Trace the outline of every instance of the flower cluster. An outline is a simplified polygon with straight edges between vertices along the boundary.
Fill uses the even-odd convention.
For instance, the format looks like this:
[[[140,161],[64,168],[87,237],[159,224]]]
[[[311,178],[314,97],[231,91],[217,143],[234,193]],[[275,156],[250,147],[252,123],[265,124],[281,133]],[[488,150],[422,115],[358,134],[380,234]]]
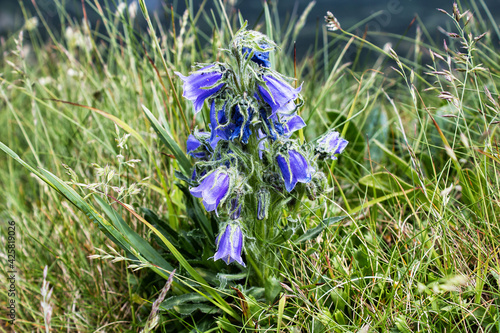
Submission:
[[[297,112],[302,103],[301,92],[302,86],[294,87],[286,77],[271,69],[270,55],[277,47],[268,37],[258,32],[242,28],[236,35],[231,44],[230,55],[226,63],[205,64],[188,76],[176,73],[183,80],[183,96],[193,102],[195,114],[202,110],[205,100],[210,107],[209,131],[195,130],[187,140],[187,153],[197,159],[192,177],[193,185],[190,189],[192,195],[202,199],[206,211],[214,211],[222,220],[219,235],[216,240],[217,249],[213,260],[223,259],[227,264],[235,261],[245,267],[241,256],[244,238],[261,239],[269,236],[261,232],[267,228],[257,228],[255,221],[270,221],[276,223],[278,213],[270,209],[271,204],[275,207],[282,206],[306,190],[305,183],[315,184],[316,193],[320,184],[324,185],[322,172],[317,172],[316,159],[334,158],[346,148],[347,141],[341,138],[338,132],[330,131],[317,140],[315,144],[299,144],[298,140],[292,138],[292,134],[307,125]]]

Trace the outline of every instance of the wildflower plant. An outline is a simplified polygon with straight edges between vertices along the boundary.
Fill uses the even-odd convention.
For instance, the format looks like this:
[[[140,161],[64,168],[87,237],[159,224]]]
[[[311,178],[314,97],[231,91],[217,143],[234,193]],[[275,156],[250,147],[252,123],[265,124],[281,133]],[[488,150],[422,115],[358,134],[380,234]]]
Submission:
[[[272,69],[269,54],[277,49],[276,44],[264,34],[243,27],[235,35],[229,49],[225,49],[226,61],[209,64],[199,64],[196,70],[187,76],[176,72],[183,82],[183,96],[193,102],[195,113],[201,112],[205,100],[210,107],[210,122],[208,132],[196,128],[187,141],[187,153],[196,159],[191,179],[184,178],[189,183],[191,195],[201,199],[207,212],[215,212],[219,223],[219,233],[215,241],[216,250],[212,260],[222,259],[228,265],[235,262],[244,267],[248,266],[257,285],[265,287],[266,298],[271,302],[279,290],[278,264],[276,253],[278,244],[286,241],[297,228],[291,221],[297,221],[296,215],[305,193],[313,201],[326,190],[325,176],[317,165],[320,160],[333,159],[344,150],[348,142],[340,137],[339,133],[332,130],[310,143],[300,143],[292,134],[307,125],[298,112],[303,103],[300,93],[303,86],[293,87],[290,79]],[[285,209],[290,213],[284,218]]]

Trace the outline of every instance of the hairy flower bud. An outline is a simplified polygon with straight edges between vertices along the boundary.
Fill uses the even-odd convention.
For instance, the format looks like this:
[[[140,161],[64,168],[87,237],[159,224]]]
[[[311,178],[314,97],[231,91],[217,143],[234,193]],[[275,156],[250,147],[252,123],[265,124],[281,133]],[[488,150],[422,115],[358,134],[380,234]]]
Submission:
[[[264,182],[268,184],[274,188],[277,192],[282,193],[283,193],[284,189],[283,182],[281,177],[278,173],[274,172],[269,172],[264,174]]]
[[[234,220],[238,219],[240,216],[242,207],[240,197],[238,194],[237,196],[232,198],[230,201],[230,212],[229,214],[231,219]]]
[[[269,191],[266,188],[262,188],[258,191],[257,196],[257,219],[260,220],[267,219],[268,217],[268,211],[270,204],[270,195]]]

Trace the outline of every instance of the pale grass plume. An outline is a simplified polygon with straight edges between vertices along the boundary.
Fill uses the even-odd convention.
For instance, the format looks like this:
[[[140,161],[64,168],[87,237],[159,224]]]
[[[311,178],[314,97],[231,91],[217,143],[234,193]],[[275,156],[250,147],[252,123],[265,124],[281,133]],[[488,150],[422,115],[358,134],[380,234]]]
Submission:
[[[53,288],[49,288],[49,283],[47,280],[48,266],[45,266],[43,273],[43,278],[42,287],[40,291],[42,298],[41,307],[43,315],[44,321],[45,330],[47,333],[51,331],[51,319],[52,317],[53,305],[49,302],[53,292]]]

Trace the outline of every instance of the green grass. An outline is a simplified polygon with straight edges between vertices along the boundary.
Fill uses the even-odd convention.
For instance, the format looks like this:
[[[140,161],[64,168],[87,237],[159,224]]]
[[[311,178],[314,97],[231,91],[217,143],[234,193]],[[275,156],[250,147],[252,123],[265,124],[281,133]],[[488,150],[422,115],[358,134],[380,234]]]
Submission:
[[[333,190],[323,194],[316,207],[304,206],[299,217],[311,229],[323,218],[349,214],[348,218],[327,228],[319,237],[300,244],[284,243],[280,259],[283,288],[280,299],[270,305],[255,299],[250,292],[245,295],[246,312],[237,297],[222,297],[232,305],[225,316],[216,317],[198,310],[184,315],[197,301],[183,303],[183,312],[174,306],[162,313],[158,331],[212,331],[353,332],[498,332],[500,328],[500,228],[500,153],[498,145],[500,62],[494,29],[478,42],[468,39],[488,31],[490,14],[482,1],[470,2],[476,18],[464,26],[468,16],[455,20],[450,4],[449,31],[457,34],[446,38],[447,50],[420,34],[406,41],[411,51],[404,57],[346,32],[318,33],[317,45],[297,63],[296,78],[304,82],[302,116],[308,121],[303,136],[310,140],[332,127],[344,133],[351,144],[337,163],[323,165]],[[50,325],[51,331],[137,331],[145,326],[153,303],[170,273],[162,268],[131,270],[127,256],[98,228],[99,215],[92,221],[66,198],[83,197],[80,208],[90,205],[104,214],[107,201],[130,227],[160,250],[164,244],[147,224],[113,201],[94,199],[106,192],[132,207],[150,209],[175,230],[188,230],[193,222],[174,172],[181,167],[143,112],[144,104],[184,151],[186,138],[193,127],[206,128],[207,108],[195,118],[192,106],[182,98],[181,84],[173,72],[188,73],[193,63],[220,60],[232,34],[239,26],[239,19],[226,7],[227,18],[218,1],[213,12],[199,10],[172,14],[177,24],[171,27],[161,26],[152,15],[150,24],[157,29],[155,35],[140,34],[126,11],[122,17],[87,2],[100,17],[107,34],[103,36],[84,22],[72,21],[59,4],[62,31],[51,31],[48,42],[42,42],[43,19],[38,28],[12,34],[2,47],[3,60],[0,64],[0,140],[35,170],[30,171],[2,151],[0,162],[0,214],[2,221],[15,220],[17,230],[17,310],[16,331],[48,331],[41,304],[44,266],[48,266],[47,280],[54,292],[48,301],[53,307]],[[274,8],[266,8],[255,28],[267,34],[288,51],[298,17],[281,26]],[[168,249],[161,250],[178,271],[172,290],[178,296],[189,281],[212,280],[189,269],[195,263]],[[348,47],[369,52],[371,62],[351,65],[343,56],[345,42],[353,38]],[[277,70],[294,78],[294,60],[277,52],[274,58]],[[36,165],[67,181],[74,194]],[[196,288],[217,298],[213,284]],[[11,331],[3,311],[0,315],[1,330]],[[211,27],[211,34],[201,32],[197,27],[202,22]],[[2,309],[8,300],[7,291],[0,287]],[[6,258],[2,249],[2,279],[6,274]],[[121,223],[117,217],[102,214],[115,225]],[[152,267],[146,257],[139,268]],[[57,191],[35,176],[44,176]],[[1,232],[3,242],[7,231],[3,222]],[[99,253],[104,260],[88,258]]]

